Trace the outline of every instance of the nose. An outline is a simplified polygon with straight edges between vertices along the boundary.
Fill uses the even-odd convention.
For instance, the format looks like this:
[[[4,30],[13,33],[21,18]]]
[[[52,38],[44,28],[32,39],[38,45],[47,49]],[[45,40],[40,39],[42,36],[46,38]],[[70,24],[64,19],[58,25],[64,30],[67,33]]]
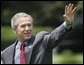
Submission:
[[[26,25],[25,30],[29,30],[29,27],[27,26]]]

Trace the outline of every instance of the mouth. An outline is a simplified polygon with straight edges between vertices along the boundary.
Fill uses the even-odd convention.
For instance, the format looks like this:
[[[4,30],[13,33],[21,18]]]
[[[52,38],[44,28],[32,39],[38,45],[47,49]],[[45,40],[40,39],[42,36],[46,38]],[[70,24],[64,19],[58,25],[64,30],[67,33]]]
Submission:
[[[26,35],[30,35],[32,33],[28,32],[30,33],[23,33]]]
[[[31,34],[29,33],[23,33],[26,34]]]

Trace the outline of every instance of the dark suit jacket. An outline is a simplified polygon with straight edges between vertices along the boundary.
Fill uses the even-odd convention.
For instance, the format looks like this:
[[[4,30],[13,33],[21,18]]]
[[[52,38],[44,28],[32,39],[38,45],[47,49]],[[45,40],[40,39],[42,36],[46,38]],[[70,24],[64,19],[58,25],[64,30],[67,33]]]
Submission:
[[[52,64],[52,52],[53,48],[57,46],[59,43],[61,39],[63,39],[65,34],[67,34],[66,29],[63,24],[61,25],[54,30],[50,33],[46,32],[47,31],[42,31],[36,34],[38,35],[35,36],[35,40],[33,37],[32,44],[33,42],[31,49],[28,48],[28,45],[25,49],[25,54],[26,64]],[[4,50],[3,51],[1,56],[2,58],[3,63],[8,64],[13,64],[14,62],[15,48],[15,47],[17,43],[17,40],[16,42],[8,47]]]

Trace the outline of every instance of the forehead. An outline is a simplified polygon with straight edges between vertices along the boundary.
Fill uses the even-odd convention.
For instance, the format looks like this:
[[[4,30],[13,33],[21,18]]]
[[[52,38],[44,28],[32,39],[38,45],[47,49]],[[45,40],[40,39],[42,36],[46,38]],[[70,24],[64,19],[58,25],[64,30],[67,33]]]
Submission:
[[[16,22],[16,23],[21,25],[22,24],[32,24],[32,21],[27,17],[20,17]]]

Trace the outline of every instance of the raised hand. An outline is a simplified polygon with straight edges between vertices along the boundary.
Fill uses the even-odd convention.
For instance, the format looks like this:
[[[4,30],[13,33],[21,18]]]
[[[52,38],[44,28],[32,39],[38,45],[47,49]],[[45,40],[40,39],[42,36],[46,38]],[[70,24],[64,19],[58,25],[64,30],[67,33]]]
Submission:
[[[74,8],[74,5],[70,3],[68,4],[70,5],[66,5],[65,8],[65,14],[63,16],[67,24],[67,25],[71,25],[74,19],[74,15],[76,8],[75,6]]]

